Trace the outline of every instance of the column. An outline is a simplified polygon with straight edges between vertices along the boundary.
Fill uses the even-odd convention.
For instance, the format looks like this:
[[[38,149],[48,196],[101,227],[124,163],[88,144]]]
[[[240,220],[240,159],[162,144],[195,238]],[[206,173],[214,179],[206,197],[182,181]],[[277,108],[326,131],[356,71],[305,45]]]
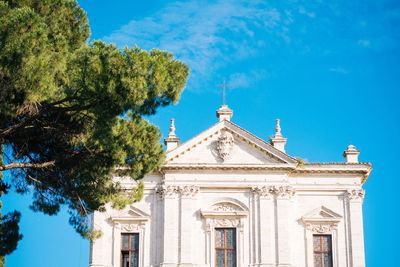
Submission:
[[[365,267],[364,237],[363,232],[362,204],[364,195],[364,189],[356,189],[354,190],[349,190],[347,193],[348,215],[350,242],[351,251],[350,258],[352,263],[352,267]]]
[[[290,200],[294,194],[294,190],[289,186],[281,186],[275,188],[276,198],[276,211],[277,213],[276,228],[278,240],[277,241],[277,257],[278,267],[287,267],[291,266],[291,256],[290,223],[289,219],[290,215]]]
[[[193,254],[194,250],[193,241],[193,237],[192,230],[193,226],[192,222],[195,220],[194,215],[193,206],[194,198],[199,191],[199,186],[183,186],[178,188],[181,194],[181,211],[180,224],[181,228],[180,235],[180,258],[179,265],[183,267],[189,266],[193,266]]]
[[[161,267],[173,267],[177,266],[178,260],[179,232],[178,226],[179,206],[178,191],[178,187],[170,185],[167,186],[163,185],[158,188],[156,192],[159,194],[162,199],[163,203],[163,227],[164,225],[163,234],[162,260]]]

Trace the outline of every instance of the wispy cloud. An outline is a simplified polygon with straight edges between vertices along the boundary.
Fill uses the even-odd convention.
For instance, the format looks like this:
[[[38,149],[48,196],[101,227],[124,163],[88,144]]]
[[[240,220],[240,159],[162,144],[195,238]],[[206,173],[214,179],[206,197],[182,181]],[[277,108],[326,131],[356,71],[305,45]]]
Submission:
[[[304,6],[299,6],[299,12],[300,14],[304,14],[311,18],[314,18],[315,17],[315,13],[313,12],[308,12],[305,8]]]
[[[105,41],[114,43],[119,47],[138,45],[142,48],[147,49],[158,48],[169,51],[188,64],[191,69],[191,81],[206,80],[216,70],[233,62],[255,56],[268,45],[265,41],[265,33],[274,37],[274,42],[287,42],[291,40],[288,36],[288,25],[294,21],[289,12],[281,12],[262,1],[246,1],[242,0],[232,1],[221,0],[214,3],[193,0],[188,2],[177,2],[168,5],[151,16],[135,19],[104,38]],[[263,36],[258,38],[258,34]]]
[[[339,66],[337,67],[333,67],[329,69],[331,72],[335,72],[344,74],[348,74],[349,72],[345,69]]]
[[[358,40],[358,44],[361,46],[366,47],[370,46],[371,42],[372,41],[368,40],[364,39],[365,40]]]
[[[250,88],[255,85],[258,81],[265,79],[266,79],[271,75],[266,71],[268,70],[260,69],[256,69],[246,72],[240,72],[232,74],[229,78],[229,82],[232,86],[233,89],[242,88]]]

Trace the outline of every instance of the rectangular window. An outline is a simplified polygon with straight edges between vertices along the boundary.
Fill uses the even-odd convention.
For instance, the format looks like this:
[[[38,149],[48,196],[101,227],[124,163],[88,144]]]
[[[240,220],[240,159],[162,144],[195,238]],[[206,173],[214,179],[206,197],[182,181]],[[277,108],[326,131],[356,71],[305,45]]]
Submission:
[[[317,267],[332,267],[332,246],[331,235],[313,235],[313,244],[314,266]]]
[[[236,228],[215,228],[215,257],[216,267],[236,267]]]
[[[138,267],[138,263],[139,243],[139,233],[135,233],[123,234],[125,233],[121,234],[121,267]]]

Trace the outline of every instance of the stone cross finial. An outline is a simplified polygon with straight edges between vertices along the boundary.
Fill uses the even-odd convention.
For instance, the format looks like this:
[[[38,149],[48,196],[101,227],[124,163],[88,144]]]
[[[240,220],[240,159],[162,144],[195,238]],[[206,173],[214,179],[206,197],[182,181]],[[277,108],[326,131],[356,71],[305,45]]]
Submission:
[[[223,89],[223,106],[227,105],[225,103],[225,91],[226,87],[233,87],[230,85],[226,84],[226,81],[224,77],[223,79],[223,83],[219,85],[215,85],[218,87],[222,87]]]

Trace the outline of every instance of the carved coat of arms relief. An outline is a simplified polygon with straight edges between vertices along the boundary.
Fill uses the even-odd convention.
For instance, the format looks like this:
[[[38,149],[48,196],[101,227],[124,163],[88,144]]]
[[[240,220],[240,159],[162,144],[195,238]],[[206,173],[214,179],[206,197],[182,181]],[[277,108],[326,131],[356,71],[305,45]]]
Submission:
[[[226,131],[222,131],[219,137],[218,138],[216,146],[219,157],[224,161],[228,159],[231,155],[232,150],[234,145],[234,138],[232,134]]]

